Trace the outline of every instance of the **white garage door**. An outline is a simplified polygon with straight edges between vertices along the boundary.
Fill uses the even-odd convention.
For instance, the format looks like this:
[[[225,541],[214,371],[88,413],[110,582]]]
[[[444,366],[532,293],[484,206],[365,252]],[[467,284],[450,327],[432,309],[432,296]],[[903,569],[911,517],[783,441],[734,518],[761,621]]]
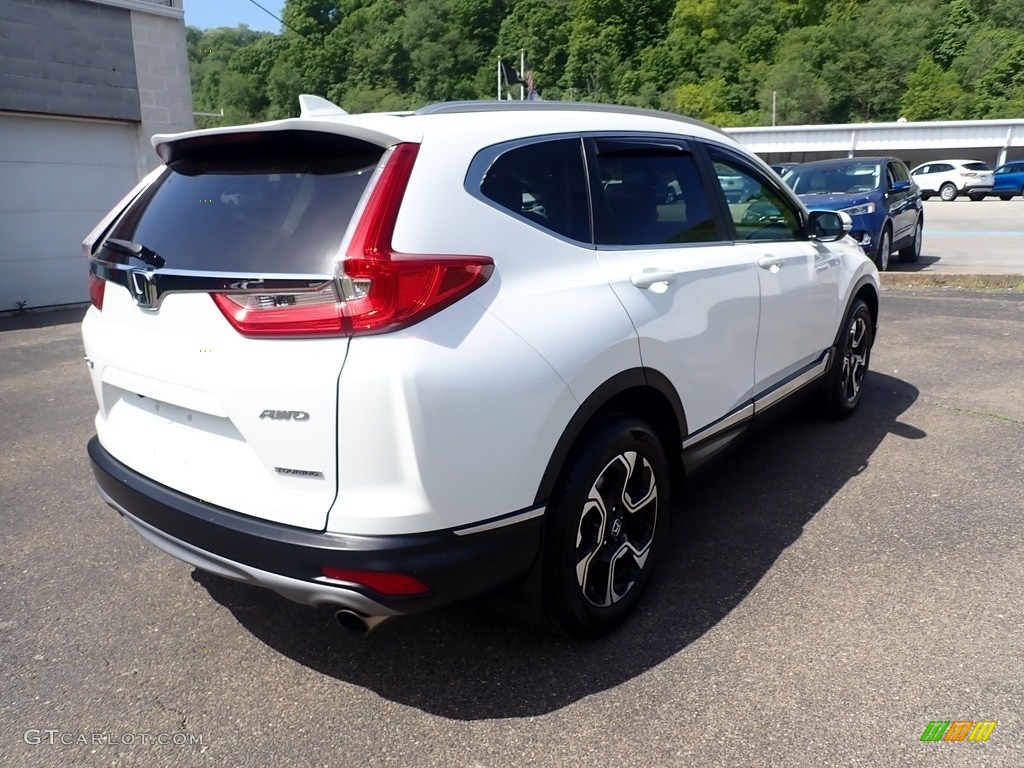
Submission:
[[[87,266],[81,250],[81,242],[103,215],[138,182],[135,160],[136,126],[127,123],[97,122],[19,116],[0,113],[0,311],[15,309],[19,301],[35,307],[88,301]]]

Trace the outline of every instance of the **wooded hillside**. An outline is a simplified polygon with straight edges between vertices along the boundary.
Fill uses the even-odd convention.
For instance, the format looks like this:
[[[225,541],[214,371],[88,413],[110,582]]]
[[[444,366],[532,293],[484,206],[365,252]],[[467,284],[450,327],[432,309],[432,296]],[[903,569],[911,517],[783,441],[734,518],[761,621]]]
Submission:
[[[777,124],[1024,117],[1024,0],[286,0],[282,34],[257,33],[243,26],[204,31],[187,28],[195,111],[226,113],[223,119],[197,118],[198,125],[209,126],[293,116],[297,111],[297,95],[306,92],[323,95],[351,112],[404,109],[448,99],[495,98],[497,59],[519,68],[520,50],[525,50],[541,98],[608,102],[658,108],[691,115],[722,126],[771,125],[774,92]]]

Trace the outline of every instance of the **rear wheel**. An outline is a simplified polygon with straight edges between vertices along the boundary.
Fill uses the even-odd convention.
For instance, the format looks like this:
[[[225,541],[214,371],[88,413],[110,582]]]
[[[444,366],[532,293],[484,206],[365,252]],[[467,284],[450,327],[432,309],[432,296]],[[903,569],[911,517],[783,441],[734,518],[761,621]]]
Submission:
[[[976,202],[981,201],[985,199],[986,195],[982,193],[970,193],[969,196],[971,200]]]
[[[919,218],[915,230],[912,243],[900,249],[899,254],[900,261],[904,263],[914,263],[918,261],[920,257],[923,235],[923,225]]]
[[[839,340],[837,353],[839,357],[834,361],[824,385],[824,400],[826,416],[836,419],[842,418],[853,412],[861,399],[865,378],[869,368],[874,329],[870,311],[864,301],[856,299],[851,307],[845,320],[842,334]]]
[[[669,473],[664,451],[657,436],[646,423],[627,416],[618,416],[601,424],[584,437],[581,446],[564,467],[551,502],[544,557],[544,611],[547,622],[563,634],[580,639],[598,637],[622,622],[638,603],[650,577],[666,529],[669,504]]]
[[[942,200],[947,202],[954,201],[958,195],[956,187],[951,183],[946,183],[940,188],[939,193]]]
[[[999,196],[1002,201],[1008,201],[1012,199],[1013,195],[1005,194],[1000,194]]]

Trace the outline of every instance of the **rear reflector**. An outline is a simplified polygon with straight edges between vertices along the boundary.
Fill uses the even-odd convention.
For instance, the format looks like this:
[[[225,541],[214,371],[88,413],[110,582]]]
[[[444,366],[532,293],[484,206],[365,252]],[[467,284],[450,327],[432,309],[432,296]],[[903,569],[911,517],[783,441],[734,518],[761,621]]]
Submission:
[[[396,596],[423,594],[429,592],[429,588],[415,577],[406,574],[339,568],[324,566],[321,570],[323,575],[328,578],[364,586],[383,595]]]
[[[392,240],[400,206],[419,150],[418,144],[398,144],[385,152],[366,197],[339,270],[337,283],[287,294],[213,293],[214,302],[232,325],[243,335],[258,337],[294,337],[378,334],[408,327],[444,309],[483,285],[493,272],[493,260],[482,256],[405,254],[393,251]]]
[[[99,310],[102,310],[106,284],[105,280],[90,272],[88,279],[88,287],[91,304]]]

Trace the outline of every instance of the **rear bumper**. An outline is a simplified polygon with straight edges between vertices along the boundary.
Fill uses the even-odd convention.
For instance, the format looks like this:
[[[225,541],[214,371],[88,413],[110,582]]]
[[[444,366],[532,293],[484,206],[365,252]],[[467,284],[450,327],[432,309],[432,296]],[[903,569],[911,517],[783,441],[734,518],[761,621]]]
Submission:
[[[116,461],[93,436],[87,448],[101,496],[155,546],[193,566],[232,579],[266,587],[293,601],[309,605],[345,607],[369,615],[385,616],[419,612],[491,591],[527,575],[540,550],[543,506],[459,529],[390,536],[356,536],[307,530],[253,518],[202,502],[154,482]],[[323,578],[321,568],[328,567],[409,574],[427,585],[429,593],[404,596],[384,595],[362,585]]]
[[[964,193],[972,192],[978,194],[991,192],[993,188],[993,184],[991,181],[975,180],[968,179],[965,183],[961,191]]]

